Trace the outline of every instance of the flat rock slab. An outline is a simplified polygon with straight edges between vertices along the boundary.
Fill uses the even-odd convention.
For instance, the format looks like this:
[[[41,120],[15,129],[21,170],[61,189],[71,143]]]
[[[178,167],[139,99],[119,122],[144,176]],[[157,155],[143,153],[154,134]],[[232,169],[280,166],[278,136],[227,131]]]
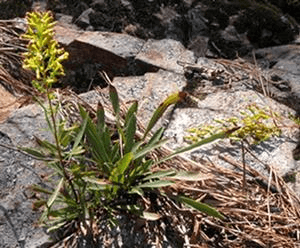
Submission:
[[[127,72],[128,60],[136,56],[142,48],[145,42],[142,39],[136,38],[126,34],[103,32],[92,32],[86,31],[84,32],[57,25],[55,28],[56,38],[66,49],[69,53],[69,60],[65,62],[65,67],[72,69],[80,68],[84,64],[99,64],[102,70],[104,70],[108,73],[116,74],[120,74],[120,72]]]
[[[109,51],[121,57],[125,58],[129,57],[133,57],[137,55],[143,46],[145,42],[141,39],[131,36],[127,34],[120,33],[102,32],[80,31],[73,29],[68,28],[58,25],[55,28],[55,37],[61,44],[68,47],[71,43],[76,41],[88,44],[96,47],[100,49]]]
[[[151,39],[146,42],[144,40],[125,34],[119,33],[80,31],[58,25],[55,27],[56,39],[64,46],[65,46],[70,55],[69,60],[64,64],[69,68],[74,69],[82,66],[83,63],[96,63],[102,65],[102,69],[111,74],[118,75],[122,72],[126,72],[129,66],[129,59],[134,60],[136,64],[136,67],[141,67],[139,71],[156,71],[156,68],[160,68],[182,74],[184,72],[182,66],[178,65],[177,61],[182,61],[188,63],[195,63],[196,59],[193,52],[185,49],[185,47],[179,42],[171,39],[157,40],[153,40]]]
[[[178,65],[177,61],[182,61],[188,63],[195,63],[196,59],[193,52],[185,49],[185,47],[179,42],[171,39],[155,40],[150,39],[146,42],[141,50],[136,57],[136,59],[161,68],[170,71],[183,74],[184,72],[182,66]]]

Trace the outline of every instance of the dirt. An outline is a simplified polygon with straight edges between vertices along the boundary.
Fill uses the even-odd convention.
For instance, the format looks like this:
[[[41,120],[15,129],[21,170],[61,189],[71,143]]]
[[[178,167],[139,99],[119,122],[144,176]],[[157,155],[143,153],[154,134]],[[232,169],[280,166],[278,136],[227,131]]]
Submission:
[[[11,94],[0,84],[0,123],[4,122],[14,110],[18,108],[21,105],[17,102],[17,98]]]

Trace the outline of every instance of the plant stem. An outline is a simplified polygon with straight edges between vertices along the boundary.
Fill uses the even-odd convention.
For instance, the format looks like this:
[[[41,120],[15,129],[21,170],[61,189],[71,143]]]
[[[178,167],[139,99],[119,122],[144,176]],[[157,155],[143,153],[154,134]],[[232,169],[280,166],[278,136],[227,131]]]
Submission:
[[[46,91],[48,103],[49,104],[50,114],[53,125],[54,136],[56,145],[58,152],[59,159],[60,163],[60,166],[63,172],[63,174],[65,178],[68,182],[71,188],[75,198],[76,202],[78,202],[78,197],[77,195],[73,184],[65,169],[63,160],[62,155],[62,153],[58,138],[57,132],[57,128],[55,119],[54,114],[52,102],[50,98],[50,92],[48,87],[46,87]]]
[[[245,193],[246,187],[246,170],[245,166],[246,168],[245,163],[245,153],[244,144],[243,140],[241,141],[242,155],[243,171],[243,190]]]

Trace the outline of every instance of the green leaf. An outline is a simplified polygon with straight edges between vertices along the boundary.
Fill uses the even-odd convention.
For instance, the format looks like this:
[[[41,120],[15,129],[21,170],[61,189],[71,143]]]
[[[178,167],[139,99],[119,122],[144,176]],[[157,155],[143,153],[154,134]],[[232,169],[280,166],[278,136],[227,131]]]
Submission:
[[[162,140],[154,144],[148,145],[145,146],[135,153],[134,160],[135,160],[143,156],[144,156],[155,149],[156,149],[162,146],[169,141],[167,140],[169,139],[166,139]]]
[[[111,161],[112,159],[112,146],[110,132],[109,128],[108,128],[105,124],[104,129],[101,135],[100,134],[100,139],[102,140],[107,153],[109,158],[110,158]]]
[[[132,116],[132,115],[137,113],[138,106],[138,102],[135,100],[128,110],[125,118],[125,126],[127,126],[128,121],[129,121]]]
[[[91,145],[91,150],[96,160],[100,162],[111,162],[111,158],[108,155],[104,144],[102,139],[99,136],[95,125],[90,118],[85,110],[80,106],[79,105],[80,111],[80,113],[83,119],[86,119],[87,117],[87,125],[85,131],[89,141]]]
[[[121,155],[120,154],[119,144],[117,141],[113,146],[111,154],[112,159],[112,163],[114,163],[118,161],[119,160]]]
[[[165,112],[170,105],[178,103],[180,101],[185,98],[186,94],[187,93],[182,92],[178,92],[173,94],[172,94],[165,99],[163,103],[161,103],[157,109],[156,109],[151,118],[145,131],[143,138],[144,139],[154,126],[161,117]]]
[[[158,129],[153,135],[149,141],[147,145],[148,147],[148,145],[151,146],[153,144],[157,143],[161,138],[164,131],[164,128],[162,127]]]
[[[51,226],[51,227],[47,229],[47,232],[52,232],[60,228],[66,224],[68,222],[63,219],[61,219],[61,220],[56,223],[56,224]]]
[[[224,216],[220,213],[214,208],[206,204],[199,202],[187,197],[182,196],[178,196],[177,199],[179,202],[184,203],[193,208],[207,214],[207,215],[215,217],[220,219],[224,219]]]
[[[116,166],[111,173],[111,174],[109,179],[114,182],[119,182],[123,183],[124,181],[124,173],[125,171],[128,167],[133,158],[133,153],[129,152],[130,153],[125,154],[122,159],[117,162],[116,165]]]
[[[76,146],[78,147],[73,147],[71,151],[67,153],[69,158],[73,157],[71,156],[76,156],[81,154],[85,152],[85,148],[84,150],[82,146]]]
[[[116,88],[113,85],[109,84],[109,94],[113,107],[115,113],[118,117],[120,111],[119,100]]]
[[[79,132],[75,139],[73,147],[72,151],[73,150],[75,150],[80,143],[85,132],[86,127],[87,125],[88,119],[87,115],[85,119],[84,119]]]
[[[36,141],[38,144],[40,146],[47,149],[52,155],[58,154],[57,153],[57,149],[56,145],[53,144],[46,140],[42,140],[35,136],[34,136]]]
[[[38,159],[43,160],[47,160],[47,155],[44,154],[44,153],[37,149],[31,148],[22,147],[18,147],[20,150],[24,151],[29,154],[34,156]]]
[[[222,139],[227,137],[233,132],[237,130],[239,128],[234,128],[230,130],[225,132],[220,132],[209,137],[201,140],[191,145],[177,150],[173,153],[165,157],[157,163],[160,163],[167,160],[168,160],[179,154],[186,153],[184,152],[190,151],[203,145],[208,144],[218,139]]]
[[[33,191],[43,193],[50,195],[54,192],[49,190],[48,190],[38,185],[32,185],[31,188]]]
[[[175,175],[176,173],[175,171],[171,170],[168,170],[164,171],[160,171],[152,173],[148,176],[147,176],[142,180],[147,181],[151,179],[157,179],[165,177],[171,177]]]
[[[159,188],[172,185],[173,183],[174,185],[174,182],[166,180],[158,180],[156,181],[143,183],[139,185],[139,187],[144,188]]]
[[[147,172],[149,172],[150,169],[153,164],[153,160],[150,159],[146,161],[142,163],[143,162],[136,162],[135,160],[135,164],[137,164],[140,166],[134,166],[134,167],[130,172],[129,176],[129,180],[133,183],[137,177],[144,176],[145,176]]]
[[[119,173],[122,174],[123,174],[128,167],[134,156],[133,157],[133,153],[129,152],[130,153],[125,154],[123,158],[119,161],[117,163],[117,167],[116,167]]]
[[[70,221],[76,219],[74,218],[78,218],[78,216],[82,214],[82,210],[80,204],[76,204],[75,207],[70,207],[69,205],[63,208],[50,210],[48,214],[49,217],[51,217],[51,219],[47,221],[49,225],[54,225],[62,221]]]
[[[143,173],[149,171],[154,163],[155,162],[151,159],[148,160],[147,159],[144,163],[143,161],[142,167],[141,165],[142,171]]]
[[[63,179],[62,177],[57,185],[55,190],[49,199],[47,203],[48,210],[49,209],[52,207],[52,206],[54,202],[59,194],[60,190],[63,185],[64,181],[64,177]]]
[[[126,128],[125,137],[125,141],[124,152],[127,153],[131,151],[133,147],[135,139],[136,127],[136,117],[133,113],[130,119]]]
[[[104,108],[100,101],[98,101],[97,110],[97,129],[100,135],[104,130],[105,124],[105,113]]]
[[[139,187],[135,187],[131,188],[132,189],[128,192],[132,194],[137,194],[141,196],[144,196],[144,194],[143,190]]]

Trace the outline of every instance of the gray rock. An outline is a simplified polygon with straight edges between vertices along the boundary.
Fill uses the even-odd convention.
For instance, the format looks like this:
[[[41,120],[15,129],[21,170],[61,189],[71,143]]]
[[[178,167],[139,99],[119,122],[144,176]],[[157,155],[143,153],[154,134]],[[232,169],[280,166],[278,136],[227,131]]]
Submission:
[[[91,8],[86,9],[88,10],[83,11],[80,15],[75,21],[74,23],[80,27],[83,28],[87,28],[90,24],[89,16],[90,14],[96,12]]]
[[[280,46],[260,49],[255,52],[256,56],[261,66],[265,68],[268,73],[272,75],[274,80],[270,84],[274,86],[274,98],[286,104],[300,113],[300,48],[298,45],[286,45]]]
[[[1,235],[0,242],[0,247],[22,247],[35,248],[50,242],[49,237],[42,228],[35,226],[41,212],[32,211],[33,196],[29,188],[33,184],[38,184],[43,185],[43,181],[40,176],[50,171],[41,163],[36,161],[31,158],[8,147],[24,146],[28,147],[35,146],[34,135],[51,140],[49,133],[41,130],[47,127],[42,111],[35,105],[31,105],[15,111],[11,117],[7,119],[4,123],[0,125],[0,168],[1,172],[0,181],[0,213],[1,218],[0,231]]]
[[[183,74],[183,68],[177,64],[177,60],[182,61],[189,63],[195,63],[195,58],[193,52],[185,49],[183,45],[179,42],[174,40],[168,39],[161,40],[148,40],[144,45],[141,51],[137,54],[136,59],[160,68],[170,71]]]
[[[156,73],[147,73],[143,76],[135,77],[117,77],[113,79],[113,84],[117,89],[120,96],[124,101],[133,100],[133,99],[138,100],[139,104],[139,118],[145,126],[150,119],[154,111],[165,98],[171,94],[182,90],[186,83],[184,76],[179,74],[174,73],[167,71],[161,70]],[[160,122],[160,124],[167,124],[167,120]]]
[[[77,68],[81,68],[83,64],[99,64],[102,70],[104,70],[109,74],[119,74],[128,70],[129,59],[136,56],[140,51],[144,45],[144,41],[126,34],[102,32],[81,32],[58,25],[55,29],[56,34],[56,38],[65,48],[69,53],[69,60],[65,64],[66,67],[73,70]]]

